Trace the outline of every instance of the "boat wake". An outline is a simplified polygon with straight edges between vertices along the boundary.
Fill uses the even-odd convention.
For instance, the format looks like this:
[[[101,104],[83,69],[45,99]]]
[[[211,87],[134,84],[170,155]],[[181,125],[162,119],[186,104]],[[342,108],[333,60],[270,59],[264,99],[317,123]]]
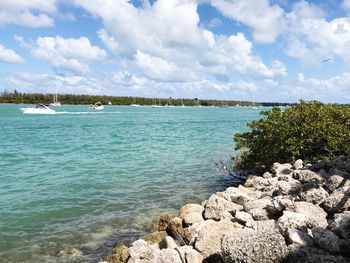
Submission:
[[[61,114],[61,115],[65,114],[72,115],[83,115],[100,114],[118,114],[121,113],[117,111],[111,112],[102,112],[104,111],[97,112],[93,111],[95,112],[88,111],[84,112],[73,112],[63,111],[59,111],[61,112],[56,112],[56,114]]]

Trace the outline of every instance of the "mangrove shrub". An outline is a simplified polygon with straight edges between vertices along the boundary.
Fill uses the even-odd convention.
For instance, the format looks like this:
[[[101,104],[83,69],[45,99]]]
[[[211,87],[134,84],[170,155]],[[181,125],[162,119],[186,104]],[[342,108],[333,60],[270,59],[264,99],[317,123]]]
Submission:
[[[270,168],[274,162],[292,162],[298,159],[302,159],[307,162],[314,162],[321,159],[329,159],[338,155],[350,155],[350,106],[331,104],[324,104],[315,101],[311,102],[302,102],[290,108],[285,109],[284,111],[278,108],[274,108],[270,111],[261,112],[262,119],[248,123],[249,131],[235,134],[234,138],[236,150],[240,150],[240,154],[236,161],[236,169],[241,170],[247,170],[262,171]]]

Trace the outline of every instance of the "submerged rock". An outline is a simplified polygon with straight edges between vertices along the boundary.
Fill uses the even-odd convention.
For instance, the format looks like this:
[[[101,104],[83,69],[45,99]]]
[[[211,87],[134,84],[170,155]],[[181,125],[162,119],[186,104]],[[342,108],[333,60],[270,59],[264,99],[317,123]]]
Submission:
[[[67,256],[71,257],[75,257],[82,256],[83,254],[80,250],[72,247],[67,247],[62,250],[58,251],[57,256],[60,257]]]

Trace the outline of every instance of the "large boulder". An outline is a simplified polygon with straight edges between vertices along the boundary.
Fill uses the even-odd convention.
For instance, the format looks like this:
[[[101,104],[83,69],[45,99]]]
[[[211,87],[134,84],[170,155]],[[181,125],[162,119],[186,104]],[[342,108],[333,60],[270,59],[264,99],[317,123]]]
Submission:
[[[218,256],[220,256],[221,239],[226,233],[230,232],[234,232],[242,228],[240,224],[229,221],[214,221],[210,220],[212,221],[204,227],[199,228],[197,235],[195,239],[194,248],[202,254],[204,258],[208,258]]]
[[[277,229],[268,229],[268,231],[256,231],[244,229],[235,232],[226,234],[222,240],[221,248],[223,259],[225,263],[242,262],[250,263],[257,262],[280,262],[287,256],[288,250],[283,237]]]
[[[245,203],[243,207],[244,211],[248,212],[253,209],[263,209],[270,205],[272,205],[272,201],[270,197],[266,197],[256,200],[249,201]]]
[[[303,183],[315,183],[319,185],[323,185],[322,184],[325,180],[325,178],[310,170],[295,170],[293,173],[293,178],[298,180]]]
[[[313,227],[312,232],[315,242],[319,248],[320,248],[331,253],[336,254],[340,253],[340,241],[336,234],[328,230],[321,228],[314,228]]]
[[[288,211],[284,211],[282,216],[278,219],[277,224],[282,234],[283,233],[287,238],[288,234],[288,230],[291,229],[297,229],[302,231],[305,232],[307,231],[307,224],[306,222],[307,220],[304,214]]]
[[[196,204],[185,204],[180,210],[179,214],[179,218],[182,218],[184,223],[184,224],[188,226],[198,222],[204,221],[204,219],[202,215],[204,210],[204,207],[200,205]]]
[[[293,263],[306,263],[304,262],[311,263],[348,263],[349,261],[348,259],[340,256],[335,256],[323,250],[307,246],[302,246],[295,244],[293,244],[288,247],[290,252],[288,256],[284,262]]]
[[[304,185],[304,190],[301,192],[300,197],[301,200],[304,201],[318,205],[324,202],[329,196],[328,192],[322,187],[319,187],[318,185],[314,187],[312,186],[308,187]]]
[[[166,236],[166,237],[162,239],[159,243],[159,248],[162,249],[174,249],[179,247],[179,246],[172,237],[168,236]]]
[[[302,189],[302,185],[299,181],[294,179],[291,179],[287,181],[279,181],[278,183],[279,193],[283,195],[296,195],[300,193]]]
[[[219,196],[215,194],[214,194],[212,195],[211,195],[208,201],[205,206],[204,214],[204,218],[206,219],[221,220],[223,216],[227,216],[226,213],[228,212],[232,214],[233,214],[237,211],[242,210],[242,206],[229,201],[224,198]]]
[[[269,219],[267,210],[259,208],[257,208],[249,210],[249,214],[251,215],[254,220],[259,221],[263,220],[267,220]]]
[[[259,176],[249,176],[245,182],[244,185],[244,187],[250,187],[255,189],[256,190],[260,190],[269,185],[268,181],[266,179]]]
[[[294,203],[295,209],[293,210],[297,213],[301,213],[306,217],[306,221],[307,225],[309,228],[318,227],[326,228],[328,224],[327,221],[326,216],[327,218],[327,213],[320,207],[316,205],[306,202],[296,202]]]
[[[129,249],[129,253],[130,257],[128,261],[128,263],[157,263],[158,256],[160,252],[160,250],[154,248],[145,241],[141,239],[135,241]]]

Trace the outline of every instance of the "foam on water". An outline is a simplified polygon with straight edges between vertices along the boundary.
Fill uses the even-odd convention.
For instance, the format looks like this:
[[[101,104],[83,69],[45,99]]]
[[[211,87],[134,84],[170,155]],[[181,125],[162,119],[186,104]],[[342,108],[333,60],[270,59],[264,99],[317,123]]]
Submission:
[[[215,169],[214,160],[226,160],[233,152],[232,136],[234,132],[246,130],[246,121],[258,118],[258,111],[247,108],[196,108],[106,107],[102,112],[86,112],[86,106],[61,106],[57,115],[25,115],[20,112],[18,105],[0,105],[0,262],[57,262],[57,258],[53,256],[60,249],[71,246],[81,249],[86,256],[82,262],[95,262],[117,243],[124,239],[132,239],[145,232],[147,224],[165,212],[176,212],[184,202],[199,202],[213,192],[222,190],[232,183],[232,179],[221,174]]]

